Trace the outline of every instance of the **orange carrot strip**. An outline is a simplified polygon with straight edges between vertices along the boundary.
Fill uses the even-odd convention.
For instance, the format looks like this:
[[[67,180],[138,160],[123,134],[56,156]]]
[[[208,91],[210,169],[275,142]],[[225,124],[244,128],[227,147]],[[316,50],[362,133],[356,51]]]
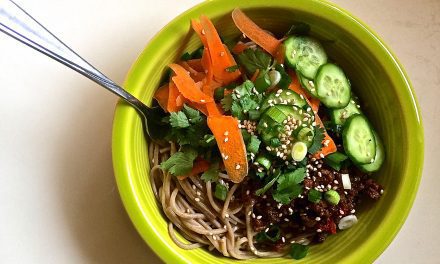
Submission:
[[[168,112],[177,112],[181,110],[181,106],[180,108],[177,104],[177,99],[180,94],[180,93],[175,84],[172,80],[169,84],[169,93],[167,107]]]
[[[187,71],[181,66],[177,64],[170,64],[169,67],[173,70],[176,75],[172,79],[180,93],[184,96],[183,97],[190,101],[198,103],[202,103],[213,102],[213,98],[205,94],[199,89],[198,89],[196,84],[194,80],[190,77]]]
[[[204,69],[201,62],[201,59],[192,59],[185,62],[192,68],[198,72],[204,72]]]
[[[238,8],[233,10],[232,15],[233,20],[238,29],[250,39],[273,56],[275,56],[277,52],[278,48],[282,41],[280,41],[262,29],[257,25],[245,14]]]
[[[228,84],[233,81],[237,79],[241,74],[239,70],[232,72],[225,71],[227,68],[236,65],[236,63],[232,56],[226,56],[229,51],[223,44],[214,25],[207,16],[202,15],[200,19],[203,27],[204,32],[206,37],[207,45],[208,50],[210,54],[213,71],[214,76],[217,81],[223,84]]]
[[[244,50],[248,48],[248,46],[244,43],[240,41],[239,42],[238,41],[234,47],[233,47],[232,51],[233,53],[238,55],[239,54],[243,52]]]
[[[213,133],[219,149],[222,154],[222,157],[228,157],[223,159],[224,164],[230,180],[236,183],[241,182],[248,172],[248,165],[246,153],[246,149],[240,129],[238,127],[238,120],[231,116],[225,116],[221,115],[219,116],[209,116],[207,120],[208,126]]]
[[[210,164],[207,160],[200,158],[199,158],[194,161],[193,167],[191,171],[188,175],[182,175],[177,177],[179,181],[180,180],[183,180],[190,176],[195,176],[201,173],[205,172],[210,169]]]
[[[201,40],[204,47],[207,48],[208,46],[207,40],[205,34],[202,24],[198,21],[194,19],[190,21],[193,29],[199,37]]]
[[[211,102],[206,104],[206,108],[208,112],[208,116],[221,116],[222,114],[221,110],[219,108],[215,102]]]
[[[176,99],[176,106],[179,108],[183,108],[183,106],[185,102],[185,98],[180,94]]]
[[[321,159],[323,155],[324,157],[328,155],[337,151],[337,147],[335,143],[325,130],[323,122],[321,120],[317,114],[315,114],[315,119],[316,123],[320,125],[323,129],[324,127],[324,135],[323,146],[321,150],[314,154],[314,158],[319,159]]]
[[[167,111],[167,107],[169,94],[169,83],[166,83],[166,84],[157,89],[154,95],[154,97],[157,101],[163,110]]]
[[[259,76],[260,69],[257,69],[252,76],[250,80],[253,82],[255,82],[256,78],[257,80],[258,74]]]

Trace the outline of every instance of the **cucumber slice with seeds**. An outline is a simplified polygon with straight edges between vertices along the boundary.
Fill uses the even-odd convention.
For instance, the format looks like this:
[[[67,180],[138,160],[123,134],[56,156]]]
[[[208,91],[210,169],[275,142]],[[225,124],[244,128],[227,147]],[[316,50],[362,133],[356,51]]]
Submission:
[[[300,98],[302,97],[296,93],[292,91],[287,89],[288,90],[282,90],[282,92],[280,93],[274,92],[268,95],[262,104],[260,108],[260,111],[264,111],[272,105],[282,104],[296,106],[301,108],[305,106],[307,103],[304,98]]]
[[[300,73],[297,74],[299,80],[302,87],[307,90],[309,94],[316,98],[317,98],[317,93],[315,85],[313,80],[311,80],[305,77]]]
[[[346,107],[339,109],[330,109],[329,114],[334,124],[339,125],[343,125],[349,117],[350,117],[355,114],[360,114],[362,113],[356,102],[352,99],[351,99],[349,103]]]
[[[297,70],[308,79],[314,79],[316,74],[319,67],[327,62],[327,56],[324,49],[317,39],[307,36],[292,36],[284,41],[285,49],[285,56],[287,65]]]
[[[345,123],[342,135],[344,149],[347,154],[354,163],[358,164],[367,164],[373,162],[376,154],[376,146],[375,137],[373,132],[366,117],[360,114],[358,114],[349,118]]]
[[[347,106],[350,101],[351,95],[351,86],[349,82],[342,69],[334,64],[328,63],[321,66],[316,76],[315,80],[315,84],[318,97],[325,106],[329,108],[343,108]]]
[[[385,152],[383,144],[377,133],[374,130],[373,133],[375,138],[376,148],[376,154],[373,162],[368,164],[358,165],[359,168],[363,171],[369,173],[378,171],[382,165],[385,159]]]

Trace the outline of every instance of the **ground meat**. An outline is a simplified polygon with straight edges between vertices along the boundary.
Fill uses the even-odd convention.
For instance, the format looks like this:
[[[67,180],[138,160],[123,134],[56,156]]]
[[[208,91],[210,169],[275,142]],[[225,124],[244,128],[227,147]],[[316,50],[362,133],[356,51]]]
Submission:
[[[289,205],[283,205],[276,202],[271,195],[271,190],[260,196],[255,196],[255,191],[262,187],[263,182],[253,179],[249,179],[241,186],[245,186],[240,195],[241,200],[247,206],[251,205],[253,212],[251,216],[251,221],[253,229],[257,232],[264,232],[265,229],[275,225],[280,227],[281,231],[281,236],[286,238],[284,243],[281,239],[275,242],[258,243],[265,249],[280,251],[289,242],[287,238],[292,238],[300,236],[303,234],[314,234],[312,238],[314,242],[320,243],[324,241],[328,235],[336,233],[339,220],[346,215],[354,214],[362,196],[368,197],[374,200],[378,199],[383,191],[382,187],[367,175],[361,172],[354,167],[343,169],[339,172],[334,170],[330,167],[320,161],[310,159],[307,165],[308,171],[307,175],[303,182],[304,190],[301,197],[294,199]],[[322,198],[318,203],[309,202],[307,198],[308,193],[312,188],[323,193],[331,189],[337,191],[340,196],[340,202],[336,205],[332,205]],[[344,190],[342,183],[341,174],[349,174],[351,179],[352,189],[348,190]]]

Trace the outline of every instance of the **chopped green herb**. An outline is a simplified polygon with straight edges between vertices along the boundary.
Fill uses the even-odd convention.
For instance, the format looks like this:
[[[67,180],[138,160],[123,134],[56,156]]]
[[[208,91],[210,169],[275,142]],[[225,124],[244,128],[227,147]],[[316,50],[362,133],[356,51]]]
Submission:
[[[303,188],[300,184],[304,179],[306,170],[303,168],[299,168],[295,170],[295,171],[283,174],[276,180],[278,184],[276,189],[273,193],[273,197],[275,201],[280,202],[278,203],[286,204],[290,203],[293,199],[297,198],[302,192]]]
[[[263,242],[269,240],[273,242],[274,242],[278,241],[281,237],[281,229],[276,225],[272,226],[271,226],[267,232],[263,231],[257,234],[256,237],[257,242]]]
[[[227,67],[226,70],[228,72],[234,72],[239,69],[239,66],[237,65],[232,65],[234,66]]]
[[[314,128],[314,136],[312,145],[308,148],[308,152],[311,154],[314,154],[319,151],[322,147],[322,142],[324,138],[324,130],[322,127],[316,126]]]
[[[263,194],[269,190],[274,184],[276,182],[280,175],[280,171],[278,169],[272,176],[273,178],[266,184],[261,188],[257,190],[256,190],[255,194],[258,196],[262,195]]]
[[[186,128],[190,126],[189,121],[186,115],[181,111],[177,112],[172,112],[170,115],[170,123],[173,128]]]
[[[259,145],[260,147],[261,142],[256,135],[252,135],[250,139],[250,141],[247,145],[247,151],[254,154],[258,154],[257,153],[259,149]]]
[[[180,151],[175,153],[167,160],[161,163],[160,167],[175,176],[179,176],[188,174],[191,171],[193,167],[193,163],[198,154],[196,153],[198,152],[191,148],[185,148],[187,149],[183,149]]]
[[[249,75],[252,75],[257,69],[265,71],[269,68],[272,59],[270,55],[259,48],[258,48],[254,50],[252,49],[245,49],[242,53],[238,55],[237,59],[240,65],[244,67],[246,71]]]
[[[253,109],[248,111],[249,119],[252,120],[258,120],[260,118],[261,114],[259,110]]]
[[[224,97],[224,93],[225,89],[224,87],[221,87],[217,88],[214,92],[214,97],[216,101],[219,101],[223,99]]]
[[[186,104],[185,106],[184,104],[183,111],[187,117],[190,123],[195,124],[203,121],[203,119],[199,111],[190,107],[189,108]]]
[[[270,139],[270,146],[273,147],[279,147],[281,145],[281,141],[278,139],[280,138],[274,137]]]
[[[243,110],[240,104],[236,101],[235,100],[232,104],[231,108],[231,112],[232,116],[237,117],[237,119],[242,120],[244,120],[244,115]]]
[[[250,141],[251,135],[246,129],[241,129],[241,132],[244,142],[247,143]]]
[[[293,259],[298,260],[303,258],[307,255],[309,247],[310,246],[303,245],[296,243],[295,243],[291,245],[290,255]]]
[[[232,95],[230,94],[227,95],[222,98],[224,99],[221,99],[221,104],[224,111],[230,111],[232,106],[233,100]]]
[[[201,175],[201,179],[205,181],[205,182],[212,181],[210,182],[215,182],[218,180],[219,176],[218,177],[219,171],[219,167],[218,163],[213,163],[208,170]]]
[[[192,57],[190,53],[186,52],[183,54],[182,53],[181,60],[183,61],[187,61],[191,59]]]
[[[322,193],[314,189],[311,189],[308,194],[308,200],[313,203],[318,203],[322,198]]]
[[[224,201],[225,201],[228,191],[227,187],[225,185],[221,184],[216,184],[215,189],[214,196],[218,199]]]

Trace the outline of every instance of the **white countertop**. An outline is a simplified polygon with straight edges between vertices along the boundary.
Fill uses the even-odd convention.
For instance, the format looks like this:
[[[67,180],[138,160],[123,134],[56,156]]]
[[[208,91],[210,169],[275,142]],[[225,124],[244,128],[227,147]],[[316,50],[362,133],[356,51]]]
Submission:
[[[112,120],[116,97],[78,74],[5,36],[0,34],[1,119],[0,130],[0,263],[161,263],[135,231],[123,208],[116,188],[112,170],[111,151]],[[440,0],[357,0],[333,0],[371,26],[393,50],[408,72],[421,105],[426,137],[425,166],[422,180],[416,201],[406,223],[392,244],[378,259],[376,263],[440,263],[439,237],[440,199],[440,176],[435,167],[440,160],[440,102]],[[29,12],[75,50],[117,82],[122,83],[128,68],[152,36],[163,26],[178,14],[196,4],[199,0],[172,0],[164,1],[142,0],[15,0]]]

